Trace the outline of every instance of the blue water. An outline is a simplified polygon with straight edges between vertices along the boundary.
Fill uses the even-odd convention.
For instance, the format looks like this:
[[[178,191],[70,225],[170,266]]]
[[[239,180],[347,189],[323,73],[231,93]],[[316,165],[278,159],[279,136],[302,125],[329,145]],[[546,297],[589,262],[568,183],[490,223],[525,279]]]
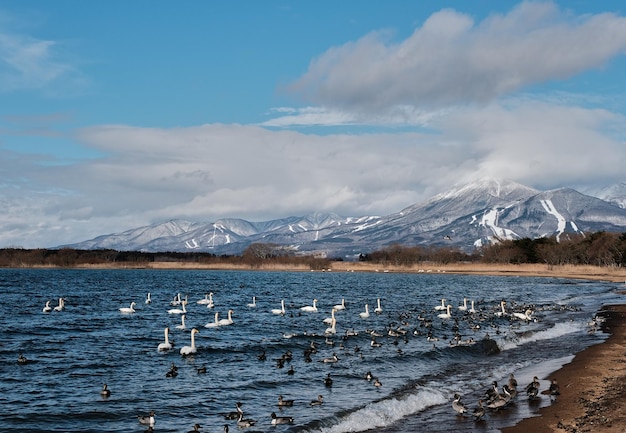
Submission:
[[[530,406],[522,397],[502,413],[489,413],[481,424],[457,415],[450,409],[453,393],[460,392],[466,405],[473,407],[493,380],[504,381],[514,372],[522,388],[536,374],[542,379],[581,350],[606,338],[600,332],[591,332],[588,323],[602,305],[621,302],[618,284],[544,278],[488,277],[422,273],[274,272],[116,270],[4,270],[0,270],[2,337],[0,344],[0,431],[56,432],[143,432],[147,428],[139,423],[136,415],[156,411],[154,432],[187,432],[198,422],[202,432],[221,432],[226,423],[232,432],[240,430],[235,421],[223,419],[240,401],[246,417],[257,421],[248,431],[321,432],[333,433],[367,431],[390,432],[482,431],[491,433],[532,414],[546,399]],[[526,323],[508,316],[497,318],[501,300],[507,300],[507,311],[522,311],[530,305],[537,320]],[[167,313],[178,293],[187,300],[186,329],[180,331],[181,315]],[[323,334],[329,326],[322,322],[344,298],[347,309],[336,313],[336,335],[328,337]],[[452,319],[438,319],[435,309],[443,297],[452,305]],[[196,354],[184,357],[179,354],[180,347],[191,344],[191,328],[200,330],[195,336]],[[225,318],[230,308],[234,324],[211,329],[204,326],[215,318]],[[488,356],[481,341],[488,333],[502,351]],[[294,424],[271,426],[270,413],[294,417]],[[55,307],[60,296],[67,300],[63,312],[41,312],[47,300]],[[175,347],[169,352],[158,352],[157,345],[164,341],[165,326]],[[475,301],[476,314],[458,311],[465,298]],[[295,400],[293,407],[278,408],[278,395]],[[473,339],[477,344],[450,345],[456,328],[464,344]],[[135,314],[123,315],[118,309],[135,301]],[[303,354],[313,341],[318,346],[309,363]],[[383,384],[378,388],[364,378],[368,370]],[[212,292],[213,308],[196,303]],[[317,299],[317,312],[302,312],[299,307],[312,304]],[[274,315],[270,310],[280,308],[281,299],[285,301],[286,315]],[[292,358],[279,369],[277,360],[290,351]],[[372,348],[370,330],[383,335],[375,338],[382,346]],[[176,378],[165,377],[173,363],[179,368]],[[109,398],[99,396],[104,382],[112,392]],[[407,331],[398,337],[388,335],[389,327]],[[320,393],[325,400],[321,406],[309,406]],[[335,363],[320,362],[335,353],[340,360]],[[23,366],[16,361],[20,352],[30,361]],[[367,302],[371,317],[359,317]],[[324,380],[330,372],[333,387],[325,386]],[[384,312],[374,313],[379,298]],[[428,329],[438,341],[427,341]],[[248,307],[255,295],[257,306]],[[144,302],[149,291],[153,302]],[[257,359],[264,350],[266,361]],[[358,335],[345,337],[348,330]]]

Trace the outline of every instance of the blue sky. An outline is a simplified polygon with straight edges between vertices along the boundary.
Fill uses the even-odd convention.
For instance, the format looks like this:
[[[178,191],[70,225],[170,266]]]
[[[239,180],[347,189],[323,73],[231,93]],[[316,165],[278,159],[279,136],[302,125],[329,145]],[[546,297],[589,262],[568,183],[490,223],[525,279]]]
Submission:
[[[508,178],[541,190],[569,186],[590,193],[624,180],[626,161],[625,131],[626,21],[623,2],[570,1],[550,2],[481,1],[314,1],[117,1],[109,2],[4,0],[0,5],[0,197],[0,246],[49,247],[176,218],[210,222],[228,216],[260,221],[318,211],[357,216],[391,214],[458,184],[484,177]]]

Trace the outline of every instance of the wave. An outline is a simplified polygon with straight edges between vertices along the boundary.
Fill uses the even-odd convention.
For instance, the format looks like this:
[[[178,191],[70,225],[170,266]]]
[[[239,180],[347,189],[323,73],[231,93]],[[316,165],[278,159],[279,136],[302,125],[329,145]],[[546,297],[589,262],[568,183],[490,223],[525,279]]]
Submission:
[[[402,397],[396,397],[382,400],[370,403],[360,409],[338,418],[337,423],[331,426],[310,430],[322,433],[336,433],[359,432],[368,430],[374,428],[386,427],[407,416],[424,410],[430,407],[442,404],[448,401],[446,395],[440,391],[432,388],[420,388],[416,393],[406,394]]]
[[[508,338],[500,342],[500,350],[510,350],[528,343],[537,341],[555,339],[565,335],[581,332],[585,330],[586,326],[583,322],[568,322],[564,323],[556,323],[553,327],[533,333],[525,333],[513,338]]]

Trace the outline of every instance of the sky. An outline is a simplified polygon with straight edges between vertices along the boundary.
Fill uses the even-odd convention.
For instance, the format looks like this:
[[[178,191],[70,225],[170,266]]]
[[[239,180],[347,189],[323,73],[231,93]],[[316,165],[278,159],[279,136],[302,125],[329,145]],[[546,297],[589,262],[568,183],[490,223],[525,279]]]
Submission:
[[[1,0],[0,15],[0,247],[47,248],[175,219],[209,223],[225,217],[261,221],[328,211],[344,216],[389,215],[461,184],[487,177],[512,180],[541,190],[569,187],[588,193],[626,180],[626,6],[620,1],[577,0],[546,2],[492,1],[265,0],[165,1]]]

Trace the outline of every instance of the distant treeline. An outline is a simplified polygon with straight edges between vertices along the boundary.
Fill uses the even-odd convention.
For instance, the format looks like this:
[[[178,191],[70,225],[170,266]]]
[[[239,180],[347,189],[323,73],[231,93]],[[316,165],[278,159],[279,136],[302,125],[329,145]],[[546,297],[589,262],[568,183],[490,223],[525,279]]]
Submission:
[[[626,266],[626,233],[597,232],[589,234],[563,234],[560,239],[553,237],[533,239],[505,240],[477,249],[470,254],[455,248],[394,245],[384,249],[359,255],[359,261],[377,264],[408,267],[423,263],[437,263],[446,264],[460,262],[511,264],[542,263],[552,265]],[[219,265],[259,267],[273,264],[321,269],[329,268],[331,261],[341,261],[341,258],[329,258],[296,254],[292,249],[276,244],[256,243],[251,245],[240,255],[217,255],[205,252],[164,252],[118,251],[110,249],[82,250],[68,248],[56,249],[32,249],[10,248],[0,249],[0,267],[56,267],[105,266],[110,265],[135,267],[144,264],[158,262],[187,263],[205,265]]]

